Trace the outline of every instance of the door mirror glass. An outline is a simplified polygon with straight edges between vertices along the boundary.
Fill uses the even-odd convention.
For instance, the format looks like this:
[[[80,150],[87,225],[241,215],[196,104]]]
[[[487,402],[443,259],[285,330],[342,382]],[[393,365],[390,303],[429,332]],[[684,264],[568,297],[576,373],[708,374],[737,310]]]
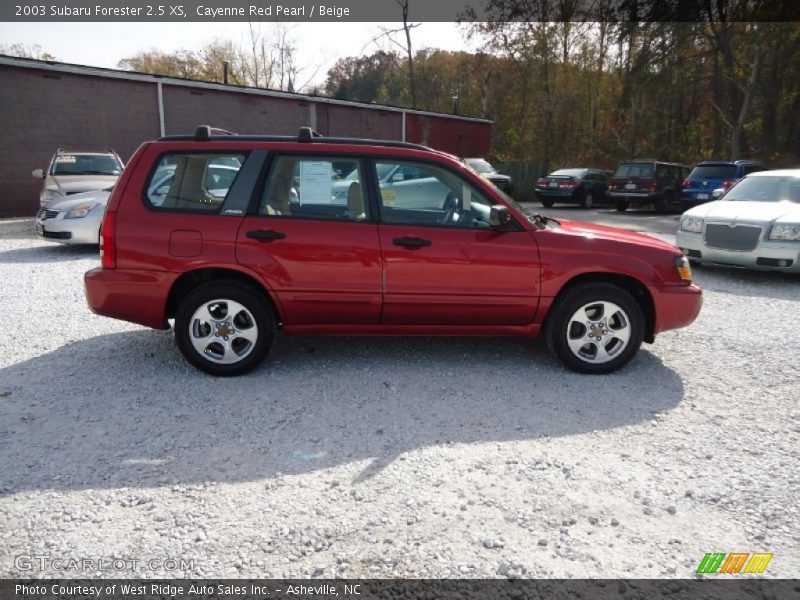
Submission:
[[[36,169],[32,171],[32,176],[37,179],[44,179],[45,175],[42,169]]]
[[[497,229],[501,228],[509,222],[511,217],[507,207],[502,205],[492,205],[490,211],[489,220],[489,224],[492,229]]]
[[[391,181],[394,182],[398,182],[406,180],[404,174],[400,173],[394,173],[391,177]]]

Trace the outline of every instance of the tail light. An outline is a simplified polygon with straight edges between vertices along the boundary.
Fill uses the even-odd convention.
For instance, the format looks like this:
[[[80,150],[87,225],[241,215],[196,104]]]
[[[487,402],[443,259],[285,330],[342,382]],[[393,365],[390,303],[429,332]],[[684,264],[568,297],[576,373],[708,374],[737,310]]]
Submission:
[[[558,187],[561,188],[573,188],[578,187],[579,183],[575,181],[562,181],[558,183]]]
[[[731,180],[725,180],[727,181],[723,181],[721,185],[722,188],[727,189],[732,186],[734,185],[735,181]]]
[[[100,245],[101,267],[108,269],[112,269],[116,268],[116,253],[115,240],[116,218],[116,212],[106,212],[104,216],[101,228],[100,241]]]
[[[659,187],[659,183],[656,181],[654,181],[650,183],[649,188],[652,192],[658,191]]]
[[[549,183],[547,179],[539,179],[536,184],[536,187],[547,187]]]
[[[680,185],[683,187],[687,187],[691,186],[691,181],[688,179],[683,179]]]

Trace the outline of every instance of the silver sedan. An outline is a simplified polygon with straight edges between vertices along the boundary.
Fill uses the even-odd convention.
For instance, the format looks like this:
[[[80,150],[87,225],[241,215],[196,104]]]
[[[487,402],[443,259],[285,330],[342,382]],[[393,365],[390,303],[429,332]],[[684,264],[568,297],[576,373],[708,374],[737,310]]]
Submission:
[[[800,273],[800,169],[788,169],[753,173],[740,180],[717,201],[699,205],[682,214],[675,242],[690,260],[699,263],[713,263],[748,268]]]
[[[107,202],[113,188],[108,188],[71,195],[69,199],[50,204],[40,209],[36,216],[35,221],[36,232],[45,239],[65,244],[98,244],[100,229]]]

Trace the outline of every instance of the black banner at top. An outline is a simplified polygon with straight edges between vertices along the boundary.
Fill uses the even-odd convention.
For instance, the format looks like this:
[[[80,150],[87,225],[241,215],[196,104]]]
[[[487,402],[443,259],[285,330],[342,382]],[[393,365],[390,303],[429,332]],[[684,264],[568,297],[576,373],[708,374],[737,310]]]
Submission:
[[[237,22],[281,21],[292,22],[390,22],[403,20],[403,4],[407,3],[407,20],[421,22],[499,21],[540,22],[544,21],[625,22],[725,21],[736,22],[800,21],[800,3],[785,0],[458,0],[46,0],[13,0],[0,3],[0,22]]]

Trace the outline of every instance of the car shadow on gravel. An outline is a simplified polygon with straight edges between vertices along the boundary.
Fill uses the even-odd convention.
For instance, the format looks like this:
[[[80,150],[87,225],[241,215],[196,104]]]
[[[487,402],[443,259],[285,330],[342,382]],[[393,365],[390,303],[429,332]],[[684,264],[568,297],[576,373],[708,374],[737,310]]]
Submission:
[[[253,481],[285,474],[300,474],[358,461],[361,473],[351,483],[367,480],[405,453],[434,446],[498,442],[574,435],[646,422],[680,404],[684,391],[681,377],[644,348],[627,368],[613,375],[594,377],[567,372],[550,358],[541,342],[503,338],[279,338],[269,361],[248,376],[227,379],[205,376],[186,365],[176,349],[170,332],[134,331],[92,337],[0,370],[0,495],[26,490],[64,490],[174,485],[180,483]]]
[[[99,249],[97,245],[69,245],[53,244],[47,245],[19,248],[0,252],[0,264],[29,263],[42,263],[64,261],[96,257],[99,267]]]

